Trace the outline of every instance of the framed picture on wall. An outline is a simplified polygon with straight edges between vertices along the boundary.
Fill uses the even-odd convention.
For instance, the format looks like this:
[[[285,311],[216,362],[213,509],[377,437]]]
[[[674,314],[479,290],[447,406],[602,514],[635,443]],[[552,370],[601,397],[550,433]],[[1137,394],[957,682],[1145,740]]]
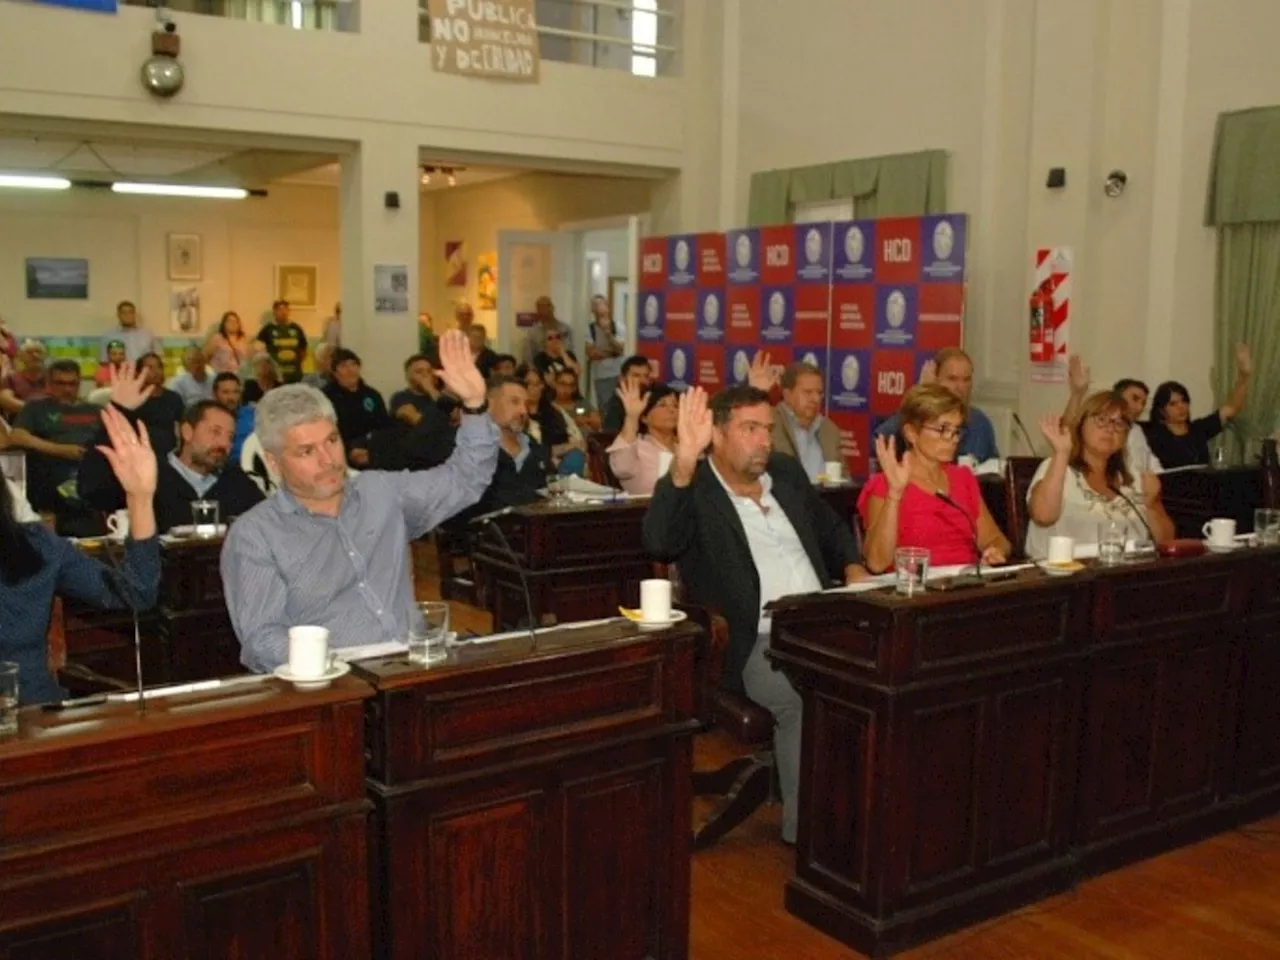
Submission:
[[[171,233],[167,237],[167,257],[168,279],[172,281],[199,281],[203,279],[202,239],[200,235]]]
[[[89,284],[89,260],[80,258],[62,258],[30,257],[25,259],[26,299],[60,299],[87,300]]]
[[[288,301],[291,307],[303,309],[316,309],[318,296],[318,267],[314,265],[292,264],[276,264],[275,298]]]

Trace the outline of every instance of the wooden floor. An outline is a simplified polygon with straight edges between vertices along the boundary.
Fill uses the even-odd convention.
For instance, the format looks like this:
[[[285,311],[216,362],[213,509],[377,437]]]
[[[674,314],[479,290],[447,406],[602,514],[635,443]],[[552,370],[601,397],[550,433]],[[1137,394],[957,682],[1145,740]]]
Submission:
[[[901,960],[1215,960],[1280,960],[1280,816],[1085,882],[1069,892],[899,954]],[[776,805],[763,809],[715,847],[694,857],[691,951],[692,960],[852,960],[863,957],[788,914],[783,907],[783,887],[793,868],[793,852],[779,841],[780,810]],[[695,766],[711,768],[737,754],[730,739],[713,732],[695,740]],[[488,614],[462,604],[453,604],[454,627],[480,632],[489,630]],[[418,593],[423,600],[438,597],[432,560],[423,553],[418,566]]]

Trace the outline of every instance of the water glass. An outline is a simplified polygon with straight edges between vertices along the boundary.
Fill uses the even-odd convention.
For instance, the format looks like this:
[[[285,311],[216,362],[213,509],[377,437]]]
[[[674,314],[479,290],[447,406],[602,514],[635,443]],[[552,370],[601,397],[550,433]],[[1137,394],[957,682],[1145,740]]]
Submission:
[[[1098,525],[1098,560],[1103,565],[1115,565],[1123,562],[1125,552],[1127,528],[1126,524],[1114,521],[1110,521]]]
[[[215,538],[218,534],[220,504],[215,500],[196,500],[191,503],[193,518],[193,534],[196,538],[207,539]]]
[[[18,674],[19,668],[17,662],[0,661],[0,736],[12,735],[18,732],[18,707],[19,697]]]
[[[924,591],[930,558],[930,553],[927,549],[915,547],[903,547],[895,550],[894,558],[895,568],[895,585],[897,593],[910,596]]]
[[[1280,545],[1280,510],[1274,509],[1257,509],[1254,513],[1254,532],[1259,545],[1268,546]]]
[[[447,639],[450,612],[448,602],[430,601],[418,603],[411,620],[407,642],[408,648],[408,659],[413,662],[425,665],[439,662],[447,658]]]

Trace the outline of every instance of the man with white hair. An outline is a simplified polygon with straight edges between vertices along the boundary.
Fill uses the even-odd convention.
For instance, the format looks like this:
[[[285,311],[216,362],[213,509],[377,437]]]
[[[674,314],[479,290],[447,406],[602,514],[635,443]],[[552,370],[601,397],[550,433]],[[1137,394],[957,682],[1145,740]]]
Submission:
[[[454,452],[444,464],[426,471],[394,473],[370,470],[350,478],[333,406],[323,393],[303,384],[281,387],[265,395],[256,408],[256,430],[268,466],[281,480],[281,488],[231,527],[221,555],[221,568],[230,617],[242,647],[241,662],[252,671],[267,672],[288,661],[288,627],[303,624],[327,627],[332,648],[405,639],[412,621],[415,599],[409,543],[479,500],[493,476],[498,456],[498,428],[487,413],[486,385],[472,359],[465,334],[451,330],[439,340],[440,377],[463,405]]]
[[[203,348],[193,345],[184,350],[183,361],[184,371],[171,377],[166,386],[181,397],[184,405],[188,407],[203,400],[212,400],[214,378],[208,367]]]

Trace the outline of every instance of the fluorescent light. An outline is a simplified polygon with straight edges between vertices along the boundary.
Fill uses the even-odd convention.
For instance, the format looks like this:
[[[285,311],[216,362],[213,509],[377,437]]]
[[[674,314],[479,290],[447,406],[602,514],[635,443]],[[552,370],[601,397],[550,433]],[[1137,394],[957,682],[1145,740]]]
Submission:
[[[71,181],[62,177],[7,174],[0,173],[0,187],[51,190],[64,190],[70,188]]]
[[[114,182],[111,189],[116,193],[218,199],[245,199],[249,194],[246,189],[241,188],[154,183]]]

